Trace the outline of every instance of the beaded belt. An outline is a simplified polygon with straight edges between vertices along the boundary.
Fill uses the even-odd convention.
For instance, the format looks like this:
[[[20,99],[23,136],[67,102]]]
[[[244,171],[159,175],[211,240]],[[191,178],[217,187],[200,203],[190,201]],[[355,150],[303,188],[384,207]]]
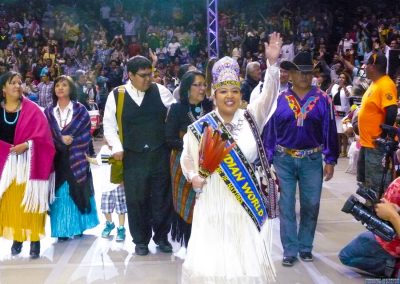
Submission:
[[[317,153],[322,151],[322,146],[319,146],[315,148],[299,150],[295,149],[291,149],[284,147],[280,145],[278,145],[277,144],[276,149],[278,152],[285,153],[295,158],[303,158],[314,153]]]

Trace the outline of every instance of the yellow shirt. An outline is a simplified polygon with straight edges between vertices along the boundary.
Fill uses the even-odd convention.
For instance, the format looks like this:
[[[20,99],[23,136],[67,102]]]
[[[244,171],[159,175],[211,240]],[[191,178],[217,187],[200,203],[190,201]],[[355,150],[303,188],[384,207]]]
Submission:
[[[397,104],[397,90],[395,84],[389,76],[385,75],[371,84],[363,96],[358,118],[361,146],[371,148],[375,147],[374,140],[379,137],[382,131],[380,126],[385,120],[386,112],[385,108],[389,106]]]

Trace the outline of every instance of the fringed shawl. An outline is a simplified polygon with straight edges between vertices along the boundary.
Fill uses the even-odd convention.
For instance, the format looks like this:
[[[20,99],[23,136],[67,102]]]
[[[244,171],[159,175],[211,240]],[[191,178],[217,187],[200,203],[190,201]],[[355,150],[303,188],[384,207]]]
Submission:
[[[29,142],[30,146],[26,152],[19,155],[11,155],[10,152],[12,145],[0,140],[0,199],[15,178],[18,184],[27,183],[22,203],[25,207],[25,212],[37,212],[41,213],[48,210],[49,200],[54,197],[53,159],[55,154],[55,149],[53,143],[49,126],[45,116],[38,106],[27,99],[23,98],[19,117],[15,131],[14,144],[17,145],[22,143]]]
[[[84,106],[77,102],[73,102],[73,116],[71,122],[64,128],[60,130],[56,119],[53,113],[53,107],[46,108],[45,112],[50,124],[54,142],[57,149],[61,149],[66,146],[62,140],[62,136],[69,135],[73,137],[73,141],[69,148],[70,155],[69,157],[71,169],[75,178],[77,183],[82,183],[86,182],[88,169],[89,165],[86,159],[85,155],[88,151],[90,139],[90,118],[88,112]]]

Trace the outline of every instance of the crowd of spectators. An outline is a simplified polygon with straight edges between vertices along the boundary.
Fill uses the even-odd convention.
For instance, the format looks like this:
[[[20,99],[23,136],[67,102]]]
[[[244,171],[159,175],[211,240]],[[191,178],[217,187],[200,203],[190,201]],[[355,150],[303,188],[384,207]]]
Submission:
[[[20,72],[25,78],[24,93],[45,107],[48,102],[40,98],[51,90],[53,80],[62,73],[71,76],[80,87],[80,101],[85,102],[88,98],[103,102],[109,90],[125,81],[127,77],[124,63],[131,57],[140,54],[152,60],[155,66],[154,80],[173,90],[178,82],[177,76],[180,65],[189,64],[204,72],[208,60],[207,47],[206,6],[202,1],[168,1],[149,3],[151,1],[69,1],[33,0],[27,1],[14,1],[0,4],[0,75],[8,69]],[[358,1],[344,2],[312,1],[302,4],[297,1],[273,1],[269,4],[259,1],[251,5],[244,1],[237,1],[236,5],[230,5],[229,1],[221,1],[219,9],[219,34],[220,56],[229,55],[238,60],[243,80],[248,62],[259,62],[261,71],[265,69],[264,44],[270,32],[277,30],[284,35],[284,44],[281,59],[291,60],[299,50],[312,50],[316,61],[322,63],[322,71],[313,82],[325,90],[337,82],[342,71],[350,74],[352,80],[356,82],[363,64],[371,54],[380,51],[388,55],[390,49],[398,49],[400,45],[400,28],[399,5],[394,1],[382,1],[378,3],[364,1],[362,5]]]

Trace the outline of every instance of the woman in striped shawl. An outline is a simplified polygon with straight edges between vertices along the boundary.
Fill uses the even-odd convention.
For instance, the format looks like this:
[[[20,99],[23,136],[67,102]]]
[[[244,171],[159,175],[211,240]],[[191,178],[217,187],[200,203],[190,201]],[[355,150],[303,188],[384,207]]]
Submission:
[[[50,125],[54,142],[56,149],[55,165],[56,179],[56,186],[55,201],[51,204],[50,209],[51,225],[52,237],[58,237],[60,241],[66,240],[71,237],[82,234],[87,229],[95,227],[99,224],[96,207],[93,195],[93,187],[89,164],[86,159],[86,155],[88,152],[90,140],[90,120],[89,115],[85,107],[81,104],[75,101],[76,97],[76,92],[74,84],[72,80],[69,76],[60,76],[54,81],[53,100],[53,105],[45,109],[45,113]]]

